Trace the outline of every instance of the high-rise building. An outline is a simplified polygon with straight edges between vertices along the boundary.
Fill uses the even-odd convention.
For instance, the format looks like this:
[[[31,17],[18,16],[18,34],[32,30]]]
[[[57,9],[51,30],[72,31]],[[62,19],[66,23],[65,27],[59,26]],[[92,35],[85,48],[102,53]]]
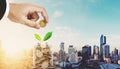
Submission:
[[[94,44],[93,50],[93,54],[94,60],[98,60],[99,52],[99,47],[95,45]]]
[[[110,56],[110,46],[108,45],[104,45],[104,56],[107,58],[111,57]]]
[[[102,45],[106,44],[106,36],[102,35],[101,34],[100,41],[100,45]]]
[[[113,52],[112,57],[114,61],[112,62],[117,63],[119,58],[118,52],[118,49],[115,48]]]
[[[65,61],[65,55],[64,46],[64,42],[61,42],[60,46],[59,55],[59,62],[61,62]]]
[[[78,51],[77,53],[78,61],[79,63],[82,59],[82,51]]]
[[[82,46],[82,56],[83,60],[89,59],[91,56],[91,46],[87,45],[86,44],[83,48]]]
[[[75,48],[74,50],[73,45],[69,45],[68,52],[68,54],[72,54],[72,52],[75,52]]]
[[[94,45],[93,48],[93,58],[96,52],[95,51],[96,45]]]
[[[102,35],[101,34],[100,41],[100,60],[103,61],[103,48],[105,47],[103,47],[106,43],[106,36]]]
[[[64,42],[61,42],[60,47],[61,50],[64,50]]]
[[[114,51],[114,55],[118,55],[118,49],[115,48]]]
[[[119,61],[120,59],[120,51],[119,53],[118,57],[119,55]]]
[[[99,54],[99,47],[95,45],[94,44],[93,51],[93,56],[95,54]]]
[[[69,45],[68,51],[69,59],[70,62],[77,62],[77,53],[75,49],[74,47],[73,49],[73,45]]]
[[[88,54],[91,58],[91,46],[88,46]]]

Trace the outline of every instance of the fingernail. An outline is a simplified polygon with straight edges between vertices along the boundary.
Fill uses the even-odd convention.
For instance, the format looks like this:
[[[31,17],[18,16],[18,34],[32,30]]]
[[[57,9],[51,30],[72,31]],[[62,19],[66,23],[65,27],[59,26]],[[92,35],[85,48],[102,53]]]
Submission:
[[[37,24],[35,28],[37,29],[40,29],[40,26],[38,25]]]

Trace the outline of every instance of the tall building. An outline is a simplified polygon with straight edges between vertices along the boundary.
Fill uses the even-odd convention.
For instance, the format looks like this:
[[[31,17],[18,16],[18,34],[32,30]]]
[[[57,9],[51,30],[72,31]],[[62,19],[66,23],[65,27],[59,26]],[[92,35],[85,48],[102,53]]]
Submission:
[[[117,63],[119,58],[118,52],[118,49],[115,48],[113,52],[113,53],[112,57],[114,61],[112,62]]]
[[[64,50],[64,42],[61,42],[60,47],[61,50]]]
[[[115,48],[114,51],[114,55],[118,55],[118,49]]]
[[[69,45],[68,52],[68,54],[72,54],[72,52],[75,52],[75,48],[74,50],[73,45]]]
[[[88,46],[88,54],[91,58],[91,46]]]
[[[104,45],[104,56],[107,58],[111,57],[110,56],[110,46],[108,45]]]
[[[94,60],[98,60],[99,52],[99,47],[95,45],[94,44],[93,50],[93,54]]]
[[[94,45],[93,48],[93,58],[96,52],[95,51],[96,45]]]
[[[59,55],[59,62],[61,62],[65,61],[65,55],[64,46],[64,42],[61,42],[60,46]]]
[[[69,45],[68,51],[69,59],[70,62],[77,62],[77,53],[75,49],[74,47],[73,49],[73,45]]]
[[[120,51],[119,53],[118,57],[119,55],[119,61],[120,59]]]
[[[99,47],[95,45],[94,44],[93,51],[93,55],[96,54],[100,55],[99,54]]]
[[[103,47],[106,43],[106,36],[102,35],[101,34],[100,41],[100,61],[103,61],[103,48],[105,47]]]
[[[91,56],[91,46],[87,45],[86,44],[83,48],[82,46],[82,56],[83,60],[86,60],[90,58]]]

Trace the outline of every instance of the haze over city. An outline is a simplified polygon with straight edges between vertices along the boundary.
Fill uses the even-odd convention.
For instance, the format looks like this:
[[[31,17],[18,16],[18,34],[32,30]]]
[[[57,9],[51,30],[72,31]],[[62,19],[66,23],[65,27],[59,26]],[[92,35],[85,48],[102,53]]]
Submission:
[[[14,23],[13,23],[7,19],[0,24],[0,33],[1,31],[0,37],[1,35],[0,40],[2,41],[2,45],[3,43],[5,49],[10,48],[12,48],[11,49],[15,47],[21,50],[25,48],[30,48],[34,46],[38,42],[35,38],[34,40],[34,34],[37,33],[43,36],[46,32],[51,31],[53,32],[53,37],[48,41],[48,45],[49,43],[53,50],[53,51],[57,51],[59,45],[61,41],[65,42],[65,46],[67,47],[72,44],[73,45],[78,49],[79,49],[83,48],[81,47],[87,44],[92,46],[95,45],[100,45],[99,42],[99,38],[101,34],[104,34],[107,38],[107,44],[109,44],[112,50],[115,48],[116,48],[120,49],[120,42],[119,44],[120,36],[120,32],[118,32],[120,24],[119,21],[120,23],[119,16],[120,18],[119,0],[114,0],[116,1],[110,0],[76,0],[72,1],[57,0],[59,1],[51,0],[14,0],[14,2],[19,2],[17,3],[26,2],[32,3],[34,4],[45,7],[47,12],[49,16],[49,21],[48,25],[44,28],[42,28],[39,30],[32,29],[25,26]]]

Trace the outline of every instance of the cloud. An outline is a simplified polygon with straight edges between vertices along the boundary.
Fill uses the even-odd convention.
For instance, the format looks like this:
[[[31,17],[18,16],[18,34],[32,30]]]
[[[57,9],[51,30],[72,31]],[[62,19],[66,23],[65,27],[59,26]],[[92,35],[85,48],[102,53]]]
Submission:
[[[64,14],[63,13],[62,11],[56,11],[53,13],[53,17],[56,18],[60,17]]]

